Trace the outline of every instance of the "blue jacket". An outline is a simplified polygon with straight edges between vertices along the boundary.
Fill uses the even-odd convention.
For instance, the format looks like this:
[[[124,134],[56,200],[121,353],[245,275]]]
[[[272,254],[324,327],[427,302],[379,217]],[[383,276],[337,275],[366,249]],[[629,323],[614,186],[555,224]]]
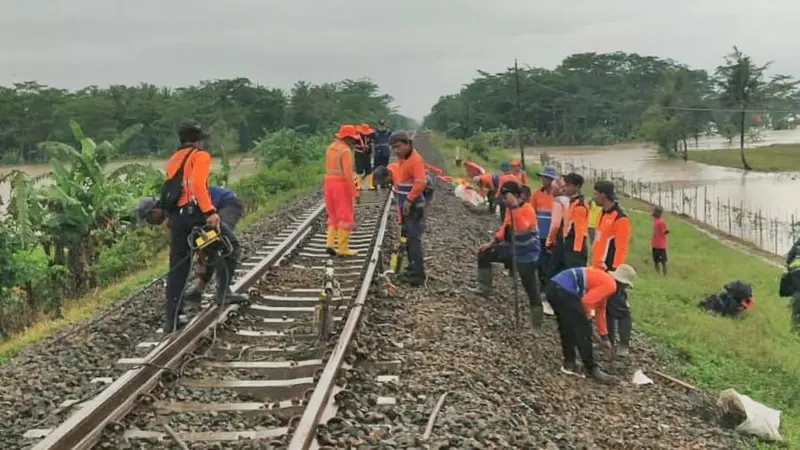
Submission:
[[[373,137],[374,144],[377,151],[382,154],[388,154],[389,146],[389,139],[393,130],[387,128],[383,130],[376,129]]]
[[[212,204],[216,209],[220,209],[222,204],[231,199],[236,198],[235,194],[231,190],[220,187],[214,186],[209,186],[208,188],[212,203]]]

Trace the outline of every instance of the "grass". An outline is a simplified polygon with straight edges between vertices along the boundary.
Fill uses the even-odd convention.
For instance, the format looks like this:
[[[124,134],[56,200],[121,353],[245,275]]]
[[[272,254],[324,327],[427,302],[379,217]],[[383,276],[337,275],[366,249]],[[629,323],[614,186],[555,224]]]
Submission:
[[[781,432],[789,448],[800,448],[800,339],[791,330],[787,300],[777,297],[777,286],[781,270],[758,257],[730,247],[704,233],[675,215],[664,215],[669,227],[669,277],[657,275],[651,264],[649,206],[639,201],[623,200],[622,205],[631,217],[633,228],[628,260],[639,274],[631,299],[635,329],[653,338],[661,344],[664,355],[682,379],[714,394],[730,387],[768,406],[782,410]],[[752,284],[756,305],[739,320],[716,317],[701,312],[696,305],[708,295],[721,291],[723,285],[737,278]],[[437,143],[444,156],[452,157],[457,142],[440,139]],[[751,445],[763,448],[775,447],[750,441]]]
[[[800,171],[800,144],[774,144],[766,147],[749,148],[745,150],[746,158],[753,170],[767,172],[777,172]],[[738,168],[742,168],[739,148],[733,149],[697,150],[688,152],[689,160],[711,165]]]
[[[122,277],[119,281],[105,288],[97,290],[83,297],[65,301],[62,311],[62,318],[57,319],[44,316],[29,327],[22,331],[11,336],[6,340],[0,343],[0,364],[4,363],[17,354],[26,346],[40,342],[57,330],[89,318],[101,308],[111,305],[140,290],[154,279],[161,277],[168,269],[168,251],[164,250],[154,257],[149,267]],[[289,203],[307,191],[307,188],[299,188],[276,195],[265,202],[257,209],[244,217],[236,228],[242,230],[282,206]]]

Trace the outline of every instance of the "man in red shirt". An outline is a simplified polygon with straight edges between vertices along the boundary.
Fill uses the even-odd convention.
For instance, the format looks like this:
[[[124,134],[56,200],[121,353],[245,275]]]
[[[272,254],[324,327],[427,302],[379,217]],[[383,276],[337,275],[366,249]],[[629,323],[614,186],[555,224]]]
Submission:
[[[662,217],[663,213],[663,208],[659,206],[654,206],[652,213],[652,237],[651,242],[653,262],[656,272],[660,272],[664,275],[667,275],[667,241],[666,236],[669,232],[665,221]],[[659,271],[659,264],[661,268]]]

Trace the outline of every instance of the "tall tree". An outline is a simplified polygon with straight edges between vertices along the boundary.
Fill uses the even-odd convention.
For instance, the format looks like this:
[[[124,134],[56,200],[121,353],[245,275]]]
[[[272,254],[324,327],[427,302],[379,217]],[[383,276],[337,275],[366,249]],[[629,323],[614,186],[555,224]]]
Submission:
[[[771,62],[760,65],[755,64],[750,57],[734,46],[732,52],[724,57],[725,63],[716,68],[715,80],[721,103],[727,107],[739,110],[735,115],[740,139],[740,158],[744,170],[752,170],[745,156],[745,133],[752,123],[752,110],[763,107],[771,101],[789,97],[798,83],[785,75],[775,75],[767,79],[766,72]]]

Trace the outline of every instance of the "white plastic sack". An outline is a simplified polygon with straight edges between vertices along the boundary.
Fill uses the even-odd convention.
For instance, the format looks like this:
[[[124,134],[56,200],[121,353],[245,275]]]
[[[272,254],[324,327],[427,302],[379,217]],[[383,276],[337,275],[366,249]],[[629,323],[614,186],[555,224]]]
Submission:
[[[462,184],[458,184],[454,190],[455,196],[465,202],[469,203],[473,206],[477,207],[485,203],[486,201],[484,197],[474,190],[469,188]]]
[[[740,394],[733,389],[727,389],[720,394],[717,405],[724,413],[733,411],[739,414],[744,413],[746,416],[746,420],[735,428],[739,432],[756,436],[766,441],[783,441],[779,431],[781,411],[770,408],[754,400],[748,396]]]

